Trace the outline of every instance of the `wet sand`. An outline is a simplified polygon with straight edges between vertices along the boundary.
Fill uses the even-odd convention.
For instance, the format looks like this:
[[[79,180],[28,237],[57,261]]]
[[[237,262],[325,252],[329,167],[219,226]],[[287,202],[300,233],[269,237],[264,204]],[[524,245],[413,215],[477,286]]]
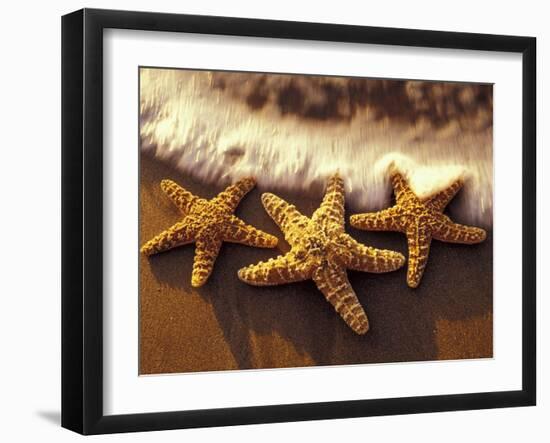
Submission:
[[[474,358],[491,358],[493,353],[492,232],[484,243],[471,246],[432,242],[430,259],[420,287],[413,290],[406,286],[406,267],[392,273],[372,274],[348,271],[349,278],[369,318],[371,329],[365,336],[357,336],[342,320],[311,281],[273,287],[252,287],[237,279],[237,269],[283,253],[289,249],[280,231],[264,210],[260,201],[261,190],[255,188],[243,200],[235,213],[247,222],[280,238],[275,249],[261,249],[226,243],[222,247],[209,281],[202,288],[191,288],[190,280],[194,251],[194,245],[184,246],[149,258],[140,255],[140,374],[151,374],[250,369]],[[140,193],[140,244],[179,220],[180,214],[160,190],[159,181],[169,177],[199,196],[211,198],[222,189],[206,187],[142,153]],[[347,230],[357,240],[376,247],[398,250],[406,255],[406,237],[397,233],[380,233],[359,231],[348,225]],[[311,215],[321,201],[280,194],[294,204],[306,215]],[[453,202],[449,206],[457,223],[462,221],[452,208]]]

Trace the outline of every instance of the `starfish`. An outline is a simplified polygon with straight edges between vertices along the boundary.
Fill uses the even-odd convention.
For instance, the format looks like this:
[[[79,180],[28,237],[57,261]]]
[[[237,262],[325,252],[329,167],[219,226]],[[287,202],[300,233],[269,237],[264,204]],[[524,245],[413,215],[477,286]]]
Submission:
[[[343,181],[337,174],[329,179],[325,195],[320,206],[313,214],[311,218],[302,215],[295,206],[270,193],[265,193],[261,196],[264,208],[284,233],[285,238],[291,247],[289,252],[276,258],[243,268],[238,273],[239,278],[248,284],[260,286],[284,284],[312,279],[328,301],[348,325],[358,334],[365,334],[369,328],[368,319],[347,277],[347,269],[378,273],[396,270],[404,264],[404,256],[397,252],[377,249],[363,245],[344,232],[344,190]]]
[[[233,214],[242,198],[254,187],[255,181],[251,178],[246,178],[230,186],[210,201],[196,196],[171,180],[161,180],[161,188],[174,204],[184,215],[183,219],[159,234],[144,244],[141,249],[142,253],[148,256],[180,246],[195,242],[196,247],[191,280],[192,287],[200,287],[206,282],[212,271],[223,241],[258,247],[272,248],[276,246],[278,241],[276,237],[259,230],[248,224]]]
[[[447,205],[463,185],[462,179],[458,179],[445,189],[431,196],[421,199],[412,191],[406,179],[394,166],[390,166],[390,173],[391,181],[395,194],[396,204],[392,207],[373,213],[369,213],[352,215],[350,219],[351,226],[361,229],[375,231],[395,231],[405,233],[408,242],[409,258],[407,277],[407,284],[414,289],[419,285],[428,260],[430,245],[432,239],[450,243],[475,244],[483,241],[486,237],[486,233],[483,229],[454,223],[448,216],[442,213]]]

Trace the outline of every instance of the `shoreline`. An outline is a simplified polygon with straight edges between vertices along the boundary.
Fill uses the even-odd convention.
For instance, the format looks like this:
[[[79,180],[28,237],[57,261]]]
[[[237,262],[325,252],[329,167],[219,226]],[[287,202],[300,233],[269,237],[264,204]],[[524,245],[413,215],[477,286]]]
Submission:
[[[373,274],[349,271],[349,279],[371,322],[371,329],[365,336],[358,336],[347,326],[311,281],[272,287],[252,287],[238,280],[236,273],[241,267],[287,252],[288,247],[279,230],[261,206],[259,189],[254,189],[243,199],[236,212],[244,221],[280,238],[280,245],[273,249],[262,249],[224,243],[209,281],[202,288],[192,288],[189,282],[195,246],[188,245],[148,258],[140,255],[140,375],[240,369],[254,369],[416,361],[449,360],[468,358],[491,358],[493,349],[492,324],[492,232],[484,243],[471,246],[433,242],[428,266],[419,289],[408,289],[405,280],[406,268],[386,274]],[[220,189],[194,182],[175,170],[142,152],[140,168],[140,244],[178,220],[180,214],[163,195],[158,184],[163,178],[171,178],[192,192],[206,198],[216,195]],[[347,224],[347,232],[360,242],[376,247],[396,250],[406,254],[406,242],[400,233],[358,231]],[[320,201],[279,192],[309,217]],[[352,212],[346,211],[347,222]]]

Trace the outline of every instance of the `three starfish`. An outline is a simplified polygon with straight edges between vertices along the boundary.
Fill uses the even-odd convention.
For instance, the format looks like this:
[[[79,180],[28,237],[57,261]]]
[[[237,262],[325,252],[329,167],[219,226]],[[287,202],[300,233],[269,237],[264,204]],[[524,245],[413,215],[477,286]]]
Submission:
[[[450,201],[462,187],[463,181],[459,179],[452,183],[449,187],[434,195],[421,200],[411,189],[406,179],[393,165],[390,169],[391,182],[394,190],[396,201],[395,206],[373,213],[351,215],[350,224],[356,228],[373,231],[396,231],[405,233],[408,242],[409,258],[407,277],[407,284],[414,289],[419,285],[428,260],[431,239],[452,243],[473,244],[481,242],[486,239],[486,232],[482,229],[454,223],[449,217],[443,214],[444,209]]]
[[[358,334],[365,334],[369,328],[368,319],[347,277],[347,269],[376,273],[388,272],[400,268],[404,263],[404,256],[398,252],[377,249],[363,245],[344,232],[344,190],[343,181],[337,174],[330,178],[321,206],[313,213],[311,218],[302,215],[295,206],[272,194],[266,192],[262,196],[262,202],[267,212],[280,228],[291,247],[289,252],[274,259],[249,266],[238,271],[239,278],[246,283],[259,286],[284,284],[312,279],[328,301],[349,326]]]
[[[159,234],[142,246],[141,252],[148,256],[180,246],[195,242],[196,247],[191,280],[192,287],[200,287],[206,282],[212,271],[221,246],[224,241],[243,244],[250,246],[270,248],[277,245],[277,238],[247,224],[233,214],[242,198],[254,187],[255,181],[251,178],[246,178],[229,187],[212,199],[208,200],[197,197],[171,180],[162,180],[161,188],[184,216],[182,220]]]

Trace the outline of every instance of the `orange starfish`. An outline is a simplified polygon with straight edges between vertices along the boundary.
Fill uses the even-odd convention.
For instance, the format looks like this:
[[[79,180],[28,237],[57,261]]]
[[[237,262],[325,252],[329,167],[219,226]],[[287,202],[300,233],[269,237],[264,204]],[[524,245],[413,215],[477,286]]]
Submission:
[[[314,212],[311,218],[302,215],[295,206],[270,193],[263,194],[262,201],[264,207],[273,220],[279,225],[292,249],[286,254],[239,270],[238,275],[241,280],[249,284],[258,286],[275,285],[295,282],[312,279],[328,301],[348,325],[358,334],[365,334],[369,328],[368,319],[347,277],[347,269],[376,273],[392,271],[402,267],[405,261],[402,254],[393,251],[377,249],[363,245],[344,232],[344,188],[342,179],[337,174],[329,180],[326,192],[320,207]]]
[[[448,216],[442,213],[447,205],[463,185],[462,179],[458,179],[445,189],[429,197],[421,199],[412,191],[406,179],[393,165],[390,169],[391,173],[391,181],[396,199],[396,206],[373,213],[352,215],[350,219],[351,225],[360,229],[374,231],[396,231],[405,233],[408,242],[409,258],[407,277],[407,282],[410,287],[414,288],[419,285],[428,260],[430,245],[432,239],[450,243],[473,244],[482,242],[486,237],[486,233],[483,229],[454,223]]]
[[[243,244],[251,246],[271,248],[277,245],[277,238],[247,224],[233,214],[242,198],[254,187],[255,181],[251,178],[246,178],[229,187],[212,199],[208,200],[197,197],[171,180],[162,180],[161,188],[180,210],[184,216],[182,220],[159,234],[142,246],[141,252],[148,256],[180,246],[195,242],[196,246],[191,282],[193,287],[200,287],[206,282],[212,271],[223,241]]]

